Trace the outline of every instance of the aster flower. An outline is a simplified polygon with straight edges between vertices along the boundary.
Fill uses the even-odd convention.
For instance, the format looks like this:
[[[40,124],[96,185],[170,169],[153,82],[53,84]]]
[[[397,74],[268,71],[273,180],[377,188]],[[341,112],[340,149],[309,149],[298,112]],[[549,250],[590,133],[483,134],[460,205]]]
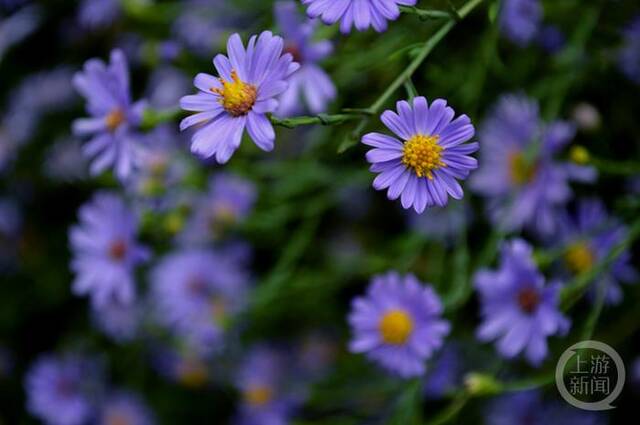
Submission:
[[[640,16],[636,16],[628,25],[623,34],[624,42],[618,54],[618,67],[627,78],[637,84],[640,84]]]
[[[300,100],[304,97],[307,107],[312,113],[317,114],[325,111],[328,103],[335,98],[336,94],[335,86],[324,70],[318,66],[317,62],[330,54],[332,50],[332,44],[328,41],[313,42],[313,35],[315,28],[315,22],[307,20],[303,21],[297,11],[297,5],[292,1],[280,1],[275,3],[275,14],[278,25],[282,31],[285,43],[285,52],[291,53],[295,62],[300,63],[300,69],[289,78],[289,88],[279,97],[280,105],[277,111],[277,115],[286,116],[293,115],[301,110]]]
[[[111,24],[118,18],[121,13],[121,5],[119,0],[83,0],[80,4],[78,14],[78,19],[81,25],[86,28],[95,29],[109,26]]]
[[[424,286],[412,275],[401,276],[394,272],[390,272],[384,275],[375,276],[372,280],[366,296],[356,298],[352,304],[352,310],[348,319],[354,334],[349,349],[355,353],[366,353],[369,358],[389,370],[404,378],[420,375],[425,372],[424,361],[432,356],[434,352],[442,346],[444,337],[449,333],[450,324],[441,317],[443,309],[440,299],[430,286]]]
[[[25,385],[27,396],[27,410],[47,424],[56,425],[82,425],[90,419],[94,412],[96,398],[99,394],[102,383],[99,365],[93,360],[76,355],[69,355],[62,357],[57,357],[48,355],[38,359],[26,374]]]
[[[514,43],[522,47],[528,45],[536,36],[539,30],[542,19],[543,10],[539,0],[504,0],[501,4],[501,9],[499,19],[499,23],[501,32]]]
[[[0,15],[0,63],[4,55],[12,46],[16,45],[29,36],[38,28],[42,20],[42,12],[39,6],[27,6],[12,14],[6,17]]]
[[[79,213],[80,224],[72,227],[69,234],[73,255],[71,267],[76,275],[73,285],[73,292],[77,295],[90,295],[94,303],[99,307],[111,302],[112,298],[121,303],[131,303],[135,298],[135,282],[133,274],[135,266],[149,258],[149,251],[136,241],[137,225],[137,218],[119,197],[113,194],[101,192],[95,195],[91,201],[80,208]]]
[[[119,392],[110,395],[101,408],[99,416],[98,425],[153,425],[155,422],[152,412],[145,404],[138,395],[127,392]]]
[[[561,163],[554,158],[559,152],[575,135],[575,127],[567,122],[557,121],[547,124],[541,122],[537,103],[521,95],[506,95],[501,98],[484,124],[480,134],[481,146],[481,166],[471,179],[471,188],[488,199],[488,208],[491,222],[505,231],[518,231],[526,227],[542,237],[551,235],[556,229],[557,222],[555,218],[572,195],[569,180],[588,182],[595,180],[596,174],[593,168],[574,163]]]
[[[506,358],[513,358],[523,351],[530,364],[538,365],[546,358],[548,351],[546,338],[550,336],[566,332],[569,328],[569,320],[558,310],[560,284],[555,282],[545,285],[545,279],[534,264],[531,247],[522,239],[516,239],[503,245],[501,252],[501,264],[497,270],[483,269],[477,272],[474,278],[474,285],[480,296],[482,321],[475,335],[482,341],[497,340],[497,351]]]
[[[128,64],[121,50],[113,50],[108,65],[97,59],[86,61],[83,72],[78,72],[72,80],[76,89],[87,101],[87,111],[92,117],[77,119],[73,124],[73,132],[79,136],[91,135],[91,139],[84,149],[85,155],[93,158],[90,171],[93,175],[98,174],[112,166],[116,176],[123,182],[138,165],[140,155],[143,149],[139,135],[135,130],[140,123],[145,105],[142,101],[132,103],[130,96]]]
[[[363,31],[372,27],[378,32],[384,32],[387,28],[387,21],[399,19],[400,13],[399,6],[414,6],[418,0],[302,0],[302,4],[307,5],[307,13],[310,18],[320,18],[325,24],[330,25],[340,21],[340,29],[342,33],[349,33],[354,25],[358,31]]]
[[[593,266],[604,260],[614,247],[623,241],[627,232],[626,228],[615,219],[609,216],[602,202],[596,199],[588,199],[579,202],[574,216],[565,213],[560,220],[559,231],[556,235],[557,244],[559,248],[564,249],[562,263],[564,270],[575,276],[589,272]],[[609,269],[599,274],[594,286],[603,285],[606,291],[606,301],[610,304],[619,304],[622,300],[623,295],[620,282],[631,283],[636,282],[639,276],[637,271],[631,266],[631,254],[627,249],[616,259]]]
[[[159,318],[187,340],[198,352],[207,353],[213,351],[221,346],[224,332],[230,317],[243,307],[249,276],[235,261],[219,253],[205,250],[187,250],[169,255],[152,271],[153,298]]]
[[[449,195],[455,199],[461,199],[463,195],[462,188],[456,179],[466,179],[472,169],[477,168],[477,161],[468,155],[478,150],[478,143],[463,144],[472,138],[475,130],[468,117],[464,114],[453,120],[454,112],[447,104],[445,100],[437,99],[429,106],[425,97],[415,97],[412,105],[405,101],[397,102],[398,113],[388,110],[381,115],[382,122],[402,140],[379,133],[370,133],[363,136],[362,143],[374,147],[365,156],[372,165],[369,170],[378,174],[373,183],[373,187],[378,190],[388,189],[387,195],[390,200],[401,198],[402,206],[406,209],[413,207],[417,213],[422,213],[426,207],[447,205]]]
[[[276,98],[288,88],[287,78],[299,68],[299,64],[295,63],[291,54],[283,53],[284,43],[282,38],[266,31],[249,39],[246,50],[239,35],[235,34],[230,37],[227,45],[228,57],[220,54],[215,57],[213,61],[220,78],[202,73],[197,75],[194,80],[194,85],[201,91],[197,94],[183,97],[180,102],[183,109],[198,112],[183,120],[180,125],[181,131],[198,124],[199,129],[193,134],[191,151],[205,159],[214,156],[219,164],[227,162],[240,144],[245,128],[256,145],[263,150],[270,151],[274,148],[275,133],[273,127],[266,114],[275,111],[279,105]]]

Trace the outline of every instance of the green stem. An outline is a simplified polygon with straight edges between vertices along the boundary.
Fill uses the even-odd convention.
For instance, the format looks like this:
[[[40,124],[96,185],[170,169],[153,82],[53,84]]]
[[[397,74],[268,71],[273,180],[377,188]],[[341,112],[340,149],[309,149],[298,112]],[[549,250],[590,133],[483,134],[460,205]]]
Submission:
[[[452,13],[444,11],[436,10],[427,10],[418,8],[414,6],[400,6],[400,10],[402,13],[411,14],[418,16],[421,20],[442,19],[449,19],[453,18]]]
[[[603,173],[617,175],[636,175],[640,174],[640,162],[630,161],[616,161],[591,157],[589,160],[589,164],[593,165],[597,170]]]
[[[288,118],[279,118],[272,116],[270,118],[272,124],[292,129],[304,125],[313,125],[317,124],[324,125],[334,125],[343,123],[347,121],[358,119],[363,115],[369,115],[369,111],[365,110],[359,110],[353,109],[351,113],[347,113],[331,115],[325,114],[320,114],[313,116],[303,116]]]

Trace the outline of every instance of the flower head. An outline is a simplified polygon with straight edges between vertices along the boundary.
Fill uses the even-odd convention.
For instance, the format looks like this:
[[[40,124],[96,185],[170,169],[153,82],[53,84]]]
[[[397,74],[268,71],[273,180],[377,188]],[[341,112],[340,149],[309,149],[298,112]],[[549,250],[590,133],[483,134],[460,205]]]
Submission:
[[[569,320],[558,311],[559,296],[559,284],[553,283],[546,285],[544,277],[538,270],[533,261],[531,248],[524,240],[517,239],[507,243],[502,247],[500,267],[496,271],[484,269],[477,272],[474,278],[474,283],[480,297],[481,305],[482,322],[477,331],[477,337],[483,341],[497,340],[497,349],[502,356],[511,359],[523,351],[530,364],[539,365],[548,353],[546,338],[552,335],[565,332],[569,329]]]
[[[504,0],[502,4],[499,21],[501,32],[505,34],[511,41],[521,46],[526,46],[536,37],[541,23],[543,10],[539,0]]]
[[[105,403],[101,408],[98,424],[101,425],[153,425],[155,421],[151,411],[140,398],[138,395],[127,392],[119,392],[109,396]]]
[[[135,266],[149,258],[149,251],[136,241],[137,219],[120,197],[113,194],[101,192],[95,195],[91,201],[80,208],[79,213],[80,223],[72,227],[69,234],[73,255],[71,266],[76,275],[73,285],[73,290],[76,295],[90,295],[94,303],[99,307],[104,306],[113,301],[130,304],[135,298],[135,283],[133,273]]]
[[[320,18],[325,24],[331,25],[340,20],[340,30],[344,33],[349,33],[354,25],[358,31],[363,31],[372,27],[378,32],[384,32],[387,28],[387,21],[399,19],[400,13],[399,6],[414,6],[418,0],[336,0],[332,1],[326,0],[302,0],[303,5],[308,5],[307,10],[308,16],[312,18]]]
[[[91,169],[92,174],[98,174],[112,166],[116,175],[122,181],[126,180],[134,169],[139,165],[139,159],[143,149],[140,136],[134,129],[140,124],[145,103],[141,101],[133,104],[130,97],[128,64],[121,50],[113,50],[108,65],[96,58],[86,62],[83,71],[76,74],[73,80],[74,87],[87,101],[87,111],[92,117],[75,120],[73,124],[74,134],[81,136],[90,135],[92,138],[84,148],[85,155],[93,158]]]
[[[379,174],[373,182],[373,187],[378,190],[388,189],[387,195],[390,200],[401,198],[402,206],[406,209],[413,207],[417,213],[422,213],[426,207],[447,205],[449,195],[456,199],[463,198],[463,191],[456,179],[465,179],[471,170],[477,168],[477,161],[468,155],[478,150],[478,143],[463,144],[474,136],[474,128],[467,116],[462,115],[453,121],[454,112],[443,99],[437,99],[429,106],[425,97],[415,97],[412,105],[405,101],[397,102],[398,113],[388,110],[382,114],[381,119],[386,126],[403,140],[378,133],[370,133],[363,136],[362,143],[374,147],[365,156],[372,165],[370,170]]]
[[[351,351],[357,353],[367,353],[367,356],[387,369],[405,378],[419,375],[425,372],[424,362],[443,344],[443,339],[449,332],[449,323],[441,318],[443,310],[440,300],[431,287],[425,287],[412,275],[401,276],[394,272],[373,277],[366,296],[356,298],[353,302],[349,321],[354,333],[350,346]]]
[[[27,395],[27,408],[30,413],[48,424],[57,425],[81,425],[86,423],[93,414],[95,407],[95,400],[100,390],[101,383],[99,365],[90,359],[75,355],[68,355],[63,357],[45,356],[36,361],[27,374],[25,384]]]
[[[198,112],[183,120],[180,125],[181,130],[198,125],[199,129],[193,134],[191,151],[204,158],[215,156],[216,161],[221,164],[227,162],[240,144],[245,128],[257,146],[266,151],[270,151],[274,148],[275,132],[266,114],[275,111],[279,105],[276,98],[288,88],[287,78],[300,67],[293,60],[292,54],[283,53],[284,43],[282,38],[266,31],[257,36],[252,36],[245,50],[239,34],[235,34],[230,37],[227,45],[228,57],[220,54],[213,59],[219,78],[203,73],[197,75],[194,80],[194,85],[201,91],[197,94],[183,97],[180,102],[183,109]]]

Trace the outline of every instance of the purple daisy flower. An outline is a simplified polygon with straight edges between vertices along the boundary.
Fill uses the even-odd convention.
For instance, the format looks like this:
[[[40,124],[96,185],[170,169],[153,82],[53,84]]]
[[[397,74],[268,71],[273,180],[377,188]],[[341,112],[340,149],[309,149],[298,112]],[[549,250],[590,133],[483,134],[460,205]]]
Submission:
[[[104,306],[111,302],[112,298],[121,303],[132,303],[135,298],[135,283],[133,272],[135,266],[149,258],[149,251],[136,241],[137,219],[120,197],[113,194],[101,192],[95,195],[91,201],[79,209],[79,224],[71,228],[69,235],[73,256],[71,267],[76,275],[73,285],[73,292],[77,295],[90,295],[94,303],[99,307]]]
[[[413,101],[413,105],[406,101],[397,102],[398,113],[388,110],[381,115],[382,122],[402,140],[379,133],[370,133],[363,136],[362,143],[374,147],[365,156],[372,165],[369,170],[378,174],[373,183],[373,187],[378,190],[388,189],[387,195],[390,200],[401,198],[402,206],[406,209],[413,207],[417,213],[422,213],[426,207],[447,205],[449,195],[455,199],[462,199],[463,191],[456,179],[466,179],[472,169],[477,168],[477,161],[468,155],[478,150],[478,143],[463,144],[473,137],[475,130],[468,117],[464,114],[453,120],[454,112],[447,104],[445,100],[437,99],[429,106],[425,97],[416,97]]]
[[[99,416],[98,425],[153,425],[155,421],[153,413],[137,394],[126,392],[119,392],[109,396],[102,407]]]
[[[219,253],[205,250],[187,250],[169,255],[152,271],[153,297],[159,318],[185,338],[194,348],[203,353],[211,352],[220,346],[224,331],[229,322],[229,318],[239,311],[244,305],[246,291],[249,279],[247,273],[238,266],[237,262]]]
[[[139,157],[143,149],[140,135],[133,130],[140,124],[145,104],[142,100],[133,104],[130,97],[128,64],[121,50],[113,50],[108,65],[96,58],[85,62],[84,71],[76,74],[72,80],[77,91],[84,96],[87,102],[87,111],[92,118],[77,119],[73,124],[73,132],[78,136],[92,135],[91,141],[83,148],[86,156],[94,158],[90,170],[92,174],[99,174],[109,167],[113,167],[116,175],[122,181],[126,180],[134,169],[138,166]]]
[[[618,65],[623,74],[630,80],[640,85],[640,16],[636,16],[630,23],[624,31],[623,35],[624,39],[623,45],[618,54]]]
[[[349,33],[354,25],[358,31],[366,31],[369,27],[373,27],[377,32],[384,32],[387,28],[387,21],[399,19],[400,13],[399,6],[414,6],[418,0],[302,0],[303,4],[308,6],[307,11],[308,16],[312,18],[320,18],[325,24],[330,25],[340,21],[340,29],[342,33]]]
[[[220,54],[215,57],[213,62],[220,77],[216,78],[208,74],[200,73],[194,78],[194,85],[199,89],[200,93],[183,97],[180,102],[183,110],[199,112],[184,119],[180,125],[181,131],[196,125],[200,128],[193,134],[191,151],[203,158],[215,157],[217,162],[222,164],[227,162],[240,144],[245,128],[256,145],[264,151],[270,151],[274,148],[275,132],[266,114],[274,112],[278,106],[277,97],[287,90],[287,79],[299,68],[299,64],[295,63],[291,54],[283,53],[284,43],[282,38],[266,31],[249,39],[246,50],[239,35],[235,34],[230,37],[227,45],[228,57]]]
[[[315,22],[307,20],[303,21],[297,11],[297,5],[292,1],[280,1],[275,4],[275,14],[277,22],[283,34],[285,42],[284,51],[292,54],[294,61],[301,65],[299,70],[290,77],[288,89],[279,98],[280,103],[277,113],[282,116],[290,116],[302,110],[300,101],[303,97],[308,108],[312,113],[317,114],[325,111],[329,102],[336,97],[336,88],[327,73],[316,63],[330,54],[333,48],[331,43],[326,40],[318,42],[313,41]]]
[[[502,5],[500,13],[499,22],[501,32],[514,43],[522,47],[528,45],[537,36],[542,19],[543,10],[539,0],[505,0],[500,4]]]
[[[38,359],[28,372],[25,381],[25,387],[27,395],[27,408],[30,413],[50,425],[81,425],[87,422],[93,414],[95,409],[95,401],[101,389],[101,376],[99,364],[92,360],[75,355],[69,355],[62,357],[56,357],[48,355]]]
[[[471,179],[471,188],[488,199],[488,209],[492,223],[506,231],[518,231],[526,227],[541,236],[548,236],[556,230],[557,214],[572,196],[569,180],[588,182],[595,180],[596,174],[594,168],[572,163],[557,162],[554,157],[575,135],[574,125],[559,120],[546,125],[541,122],[537,103],[521,95],[506,95],[501,98],[484,124],[480,135],[481,143],[481,166]]]
[[[535,266],[532,256],[532,249],[524,240],[516,239],[502,245],[500,268],[494,271],[486,269],[479,270],[474,277],[474,284],[479,294],[483,321],[479,327],[476,334],[481,341],[488,341],[498,339],[497,344],[498,353],[507,358],[512,358],[524,351],[527,360],[534,365],[539,365],[546,357],[548,353],[546,338],[552,335],[566,332],[570,325],[569,320],[558,310],[560,284],[555,282],[545,285],[545,279]]]
[[[366,353],[369,358],[402,377],[407,378],[423,374],[425,370],[424,361],[442,346],[444,338],[449,332],[450,326],[448,322],[442,319],[443,308],[439,297],[430,286],[424,286],[412,275],[401,276],[393,271],[383,275],[375,276],[372,280],[366,296],[356,298],[352,304],[352,310],[348,319],[354,333],[349,349],[355,353]]]
[[[599,200],[593,199],[579,201],[575,216],[565,214],[560,218],[559,232],[556,236],[560,247],[564,249],[562,264],[565,270],[574,276],[589,272],[593,266],[604,260],[614,247],[623,241],[628,229],[607,214],[604,204]],[[610,304],[617,304],[622,301],[623,295],[620,283],[633,283],[637,281],[639,276],[637,271],[631,266],[631,254],[627,249],[615,261],[609,269],[600,274],[594,285],[603,285],[606,289],[606,301]]]

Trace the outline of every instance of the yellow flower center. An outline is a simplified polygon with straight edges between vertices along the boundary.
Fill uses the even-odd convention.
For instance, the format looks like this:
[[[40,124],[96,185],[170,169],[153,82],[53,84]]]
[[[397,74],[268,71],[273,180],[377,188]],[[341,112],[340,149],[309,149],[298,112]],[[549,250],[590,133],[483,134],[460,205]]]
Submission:
[[[221,78],[219,80],[223,86],[222,88],[210,88],[211,91],[221,96],[220,103],[228,113],[234,116],[240,116],[245,115],[251,110],[255,103],[257,98],[257,88],[253,85],[243,82],[234,69],[231,73],[232,81],[227,81]]]
[[[383,341],[388,344],[399,345],[405,343],[411,334],[414,326],[412,318],[406,311],[398,309],[393,309],[385,313],[379,323],[379,329]]]
[[[570,246],[569,246],[565,253],[564,258],[568,268],[575,274],[580,274],[589,271],[592,267],[595,261],[595,256],[586,242],[578,242]]]
[[[512,181],[518,185],[521,185],[532,181],[537,172],[538,165],[534,162],[529,162],[527,160],[522,152],[515,152],[510,154],[509,158],[510,172]]]
[[[408,167],[412,168],[418,177],[426,177],[433,180],[432,170],[438,169],[447,165],[441,159],[441,155],[443,148],[438,144],[439,136],[435,135],[431,136],[420,135],[416,135],[404,143],[402,162]]]
[[[107,128],[110,132],[114,132],[125,120],[124,112],[120,108],[116,108],[109,113],[105,118],[105,121]]]
[[[272,391],[269,387],[262,385],[257,385],[247,389],[244,393],[244,398],[247,404],[258,407],[266,404],[271,400],[273,395]]]
[[[579,145],[575,145],[570,149],[569,156],[572,162],[578,164],[583,165],[588,163],[590,159],[590,155],[588,150],[584,147]]]

